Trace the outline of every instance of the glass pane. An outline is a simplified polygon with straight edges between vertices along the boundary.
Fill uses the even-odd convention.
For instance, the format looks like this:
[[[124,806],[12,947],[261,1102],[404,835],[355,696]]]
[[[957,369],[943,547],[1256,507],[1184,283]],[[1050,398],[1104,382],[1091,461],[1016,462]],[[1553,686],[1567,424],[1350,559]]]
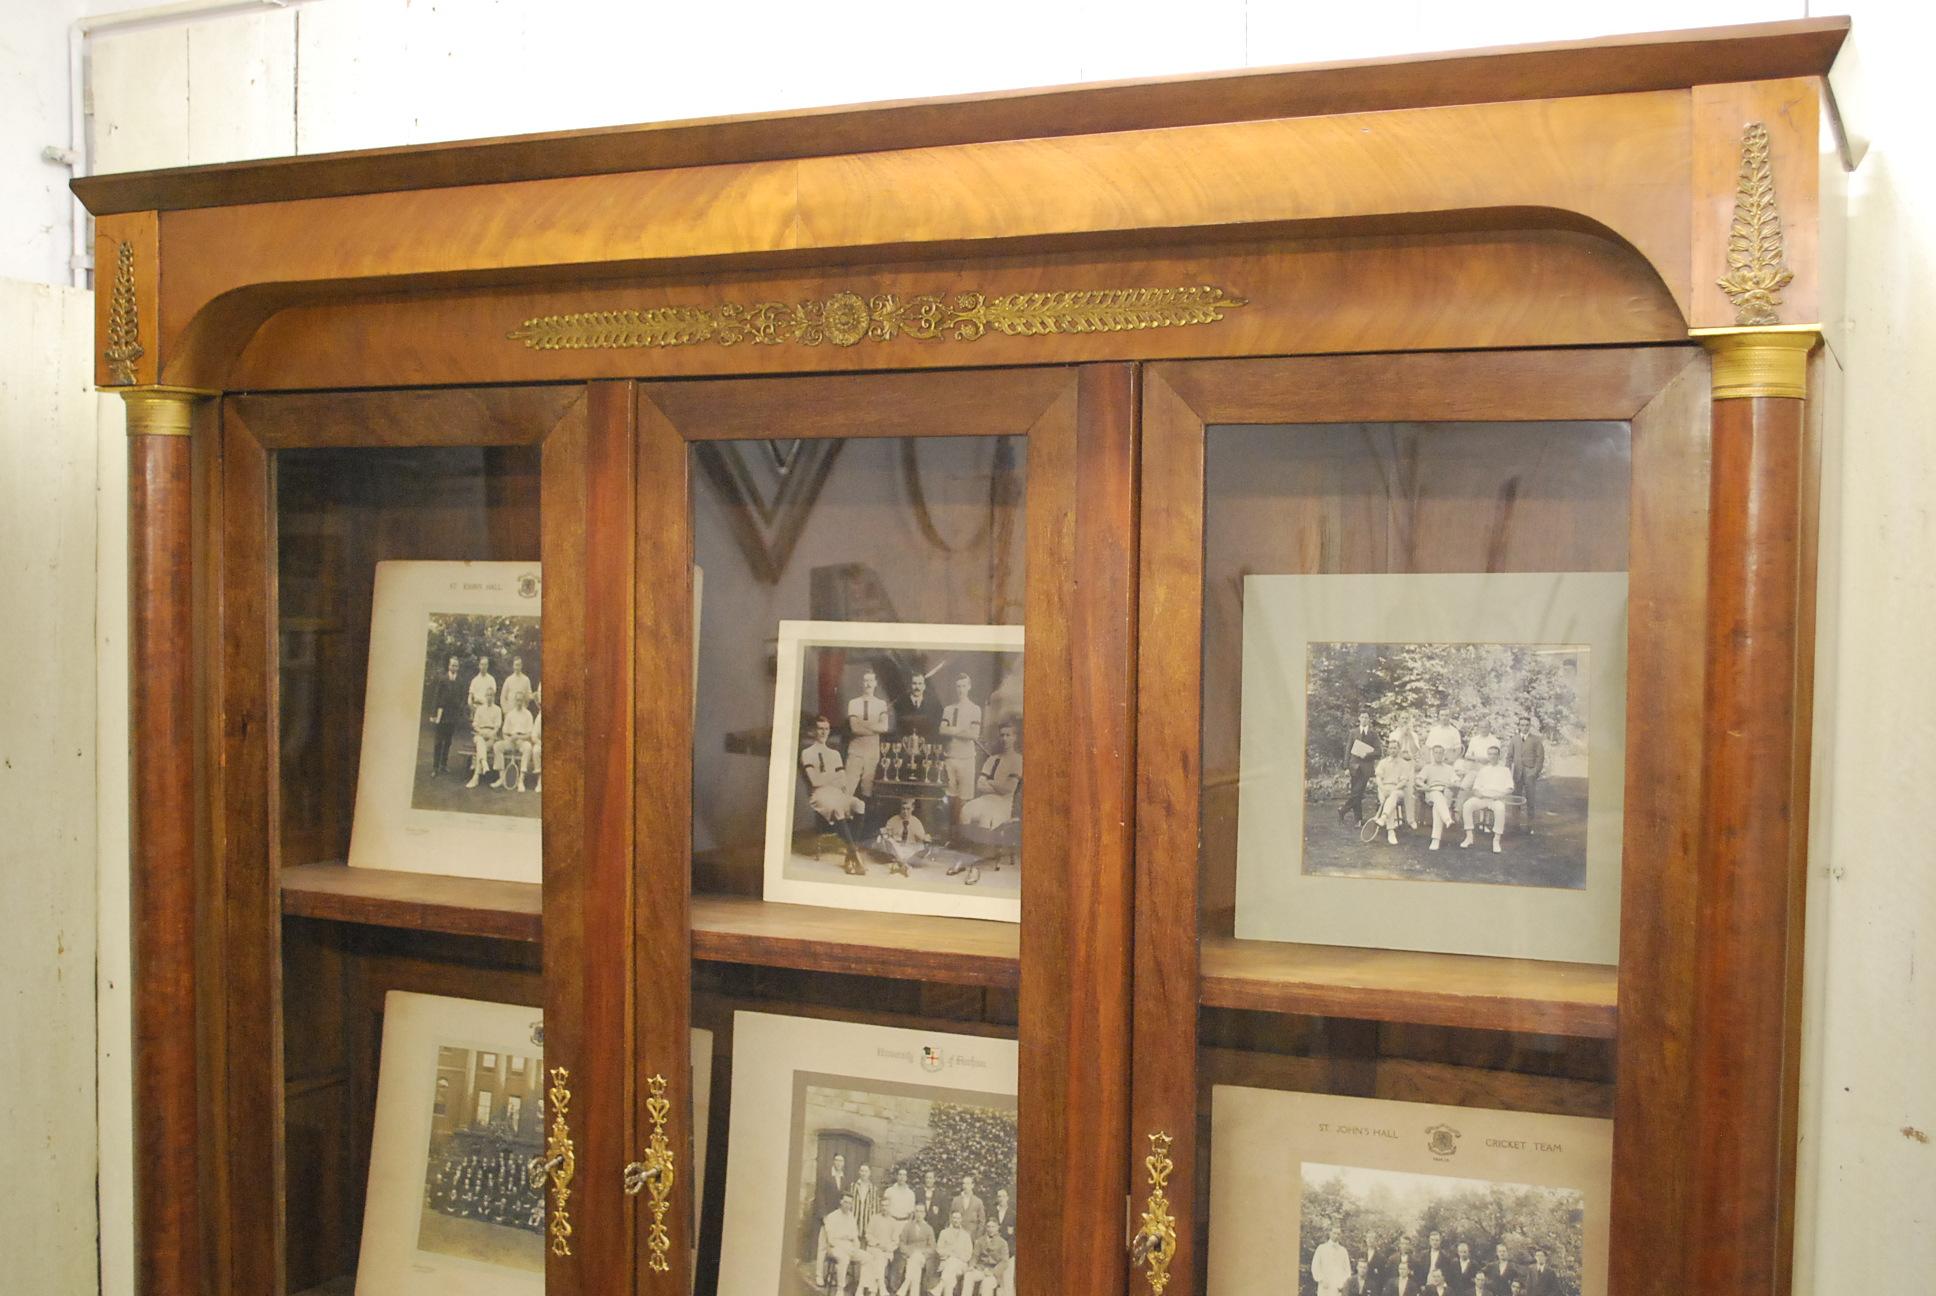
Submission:
[[[1625,723],[1630,429],[1622,423],[1476,423],[1220,426],[1207,430],[1204,571],[1201,1082],[1207,1095],[1198,1191],[1204,1290],[1216,1296],[1284,1290],[1286,1211],[1297,1221],[1296,1290],[1332,1296],[1405,1278],[1407,1291],[1434,1292],[1434,1269],[1453,1292],[1605,1291]]]
[[[694,763],[694,1021],[710,1059],[696,1285],[700,1292],[903,1290],[986,1273],[1012,1290],[1016,1148],[1016,960],[1022,801],[1026,438],[1006,436],[716,442],[694,446],[693,514],[700,597]]]
[[[545,1118],[541,981],[536,936],[543,660],[539,620],[539,451],[532,447],[299,449],[274,456],[279,714],[279,834],[284,896],[327,897],[329,918],[286,916],[282,933],[288,1290],[345,1290],[360,1266],[380,1286],[398,1264],[416,1271],[474,1272],[479,1265],[543,1280],[544,1206],[524,1167],[542,1147]],[[530,922],[530,940],[482,940],[449,914],[510,906]],[[479,899],[485,878],[526,881],[529,900]],[[371,1190],[371,1162],[390,1167]]]

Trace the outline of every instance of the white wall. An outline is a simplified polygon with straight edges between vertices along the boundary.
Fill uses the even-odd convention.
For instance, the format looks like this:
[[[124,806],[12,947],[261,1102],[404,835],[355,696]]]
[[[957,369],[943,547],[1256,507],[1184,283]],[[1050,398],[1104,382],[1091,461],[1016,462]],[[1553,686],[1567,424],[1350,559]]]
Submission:
[[[293,8],[106,35],[94,41],[96,169],[107,170],[1246,65],[1263,65],[1803,16],[1807,0],[1653,0],[1579,6],[1522,0],[1366,0],[1346,6],[1266,0],[996,0],[968,9],[866,0],[840,4],[661,5],[606,0],[314,0]],[[1856,23],[1855,54],[1837,71],[1857,128],[1874,146],[1853,180],[1845,433],[1830,457],[1824,555],[1818,800],[1811,902],[1798,1292],[1905,1291],[1903,1275],[1936,1273],[1936,1143],[1936,1065],[1936,849],[1917,822],[1936,771],[1936,678],[1925,662],[1936,635],[1935,438],[1919,382],[1935,376],[1936,166],[1920,92],[1934,25],[1922,0],[1854,0]],[[65,54],[60,41],[76,0],[29,0],[29,16],[0,28],[0,275],[55,281],[65,267],[65,209],[36,156],[41,143],[64,141]],[[126,1099],[113,1096],[126,1002],[103,997],[103,1259],[110,1293],[126,1290]],[[102,752],[116,751],[120,596],[118,444],[104,443],[102,487]],[[103,988],[125,962],[124,833],[119,795],[126,774],[102,760]],[[11,946],[43,934],[41,917],[4,929]],[[44,616],[36,600],[3,609],[19,625]],[[0,383],[24,371],[21,357],[0,350]],[[7,1184],[0,1178],[0,1218],[13,1218]]]
[[[95,1290],[95,1229],[96,725],[94,679],[96,468],[95,399],[90,390],[92,294],[73,289],[0,280],[0,477],[8,496],[0,512],[0,608],[12,629],[0,726],[0,983],[0,1126],[7,1131],[0,1160],[0,1213],[8,1243],[1,1246],[8,1290],[70,1296]]]

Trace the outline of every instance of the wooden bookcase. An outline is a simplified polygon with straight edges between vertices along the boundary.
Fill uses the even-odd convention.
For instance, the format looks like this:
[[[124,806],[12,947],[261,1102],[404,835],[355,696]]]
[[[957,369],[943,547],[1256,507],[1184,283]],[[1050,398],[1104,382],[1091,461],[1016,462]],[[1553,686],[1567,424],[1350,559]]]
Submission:
[[[1842,143],[1826,76],[1847,31],[1835,20],[246,163],[77,181],[96,222],[101,384],[128,401],[134,742],[132,787],[139,1289],[147,1296],[352,1291],[386,991],[413,990],[542,1007],[547,1064],[571,1073],[571,1253],[547,1256],[547,1290],[566,1296],[716,1291],[736,1008],[1001,1036],[1020,1043],[1017,1292],[1205,1292],[1210,1088],[1225,1083],[1613,1119],[1613,1296],[1773,1296],[1789,1285],[1819,446],[1833,426]],[[1239,939],[1233,918],[1239,641],[1228,614],[1246,573],[1542,572],[1626,572],[1630,607],[1618,965]],[[1026,624],[1029,767],[1020,925],[764,901],[745,795],[772,738],[718,699],[755,695],[773,613],[931,621],[969,601],[986,624]],[[543,561],[547,739],[543,885],[347,868],[376,563],[391,558]],[[679,1166],[666,1247],[621,1184],[648,1131],[646,1076],[667,1076]],[[809,589],[793,544],[812,518],[836,517],[883,572],[881,593]],[[791,510],[734,493],[725,449],[777,440],[804,447]],[[691,1027],[715,1032],[708,1166],[691,1166]],[[1147,1135],[1170,1135],[1172,1233],[1130,1237],[1150,1195]],[[1228,429],[1267,429],[1233,471]],[[1350,456],[1324,450],[1337,427],[1370,429]],[[980,491],[972,512],[922,490]]]

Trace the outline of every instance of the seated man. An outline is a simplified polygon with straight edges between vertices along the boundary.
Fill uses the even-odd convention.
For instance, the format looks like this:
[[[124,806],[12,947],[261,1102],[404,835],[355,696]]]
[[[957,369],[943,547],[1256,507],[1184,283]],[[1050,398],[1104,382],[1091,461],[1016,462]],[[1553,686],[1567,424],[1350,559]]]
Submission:
[[[936,1243],[934,1230],[922,1214],[916,1213],[911,1216],[901,1229],[899,1248],[902,1276],[900,1284],[893,1296],[923,1296],[926,1290],[924,1283],[930,1257],[934,1254]]]
[[[883,825],[878,839],[879,847],[890,856],[889,873],[907,876],[909,863],[920,856],[931,841],[931,837],[916,814],[916,801],[912,798],[902,798],[900,812]]]
[[[527,697],[520,697],[505,716],[501,733],[494,750],[498,773],[497,779],[491,786],[502,789],[512,786],[507,782],[514,766],[516,771],[515,791],[524,791],[524,780],[531,756],[534,718],[528,708]]]
[[[1413,761],[1399,751],[1395,736],[1386,749],[1388,754],[1377,763],[1375,777],[1380,808],[1377,819],[1385,826],[1388,844],[1397,844],[1395,829],[1413,784],[1415,769]],[[1408,823],[1408,827],[1416,828],[1416,824]]]
[[[858,1265],[858,1279],[855,1296],[886,1296],[886,1270],[894,1251],[877,1246],[872,1240],[873,1222],[884,1217],[877,1214],[869,1223],[870,1240],[861,1253]]]
[[[482,774],[493,769],[493,754],[503,728],[504,713],[494,700],[479,705],[473,710],[472,717],[474,750],[473,769],[467,788],[476,788]]]
[[[865,812],[865,803],[853,794],[854,783],[839,753],[828,744],[831,728],[829,720],[823,716],[815,719],[812,741],[802,751],[799,761],[810,787],[809,802],[814,812],[838,832],[845,846],[844,872],[861,876],[865,871],[858,854],[849,820]]]
[[[1002,1273],[1008,1258],[1008,1246],[1000,1235],[999,1224],[990,1218],[985,1224],[982,1234],[975,1240],[967,1285],[969,1296],[1000,1296]]]
[[[1430,850],[1440,849],[1443,830],[1453,823],[1453,801],[1460,774],[1445,759],[1445,747],[1434,744],[1427,760],[1418,771],[1415,781],[1424,794],[1431,823]]]
[[[859,1229],[854,1213],[855,1202],[851,1192],[842,1195],[839,1207],[825,1217],[822,1227],[822,1250],[823,1262],[830,1259],[835,1265],[835,1280],[830,1290],[835,1293],[845,1293],[849,1274],[859,1267],[862,1250]],[[824,1267],[820,1278],[824,1284]]]
[[[930,1289],[929,1296],[955,1296],[961,1287],[973,1257],[974,1244],[963,1225],[961,1210],[951,1210],[947,1227],[942,1230],[936,1245],[939,1269],[936,1285]]]
[[[1501,852],[1501,836],[1506,816],[1506,804],[1503,798],[1513,794],[1513,776],[1511,770],[1504,764],[1500,746],[1495,743],[1488,750],[1488,762],[1474,773],[1470,795],[1466,798],[1463,809],[1464,838],[1460,847],[1470,847],[1474,841],[1475,817],[1481,810],[1489,810],[1493,814],[1492,851]]]

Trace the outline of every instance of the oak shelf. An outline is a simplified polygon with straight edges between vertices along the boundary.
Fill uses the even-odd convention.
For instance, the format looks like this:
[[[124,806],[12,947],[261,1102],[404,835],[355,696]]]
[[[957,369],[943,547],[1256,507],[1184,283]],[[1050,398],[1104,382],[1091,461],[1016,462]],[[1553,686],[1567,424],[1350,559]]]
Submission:
[[[1203,939],[1201,1001],[1204,1006],[1454,1027],[1597,1038],[1616,1036],[1618,969],[1610,966],[1245,940],[1218,936]]]
[[[961,918],[884,914],[769,902],[742,896],[696,895],[692,899],[693,954],[701,960],[1013,989],[1019,985],[1019,925]]]
[[[288,915],[449,934],[537,942],[541,939],[541,886],[533,884],[376,869],[353,869],[338,861],[288,867],[281,873],[282,912]]]

